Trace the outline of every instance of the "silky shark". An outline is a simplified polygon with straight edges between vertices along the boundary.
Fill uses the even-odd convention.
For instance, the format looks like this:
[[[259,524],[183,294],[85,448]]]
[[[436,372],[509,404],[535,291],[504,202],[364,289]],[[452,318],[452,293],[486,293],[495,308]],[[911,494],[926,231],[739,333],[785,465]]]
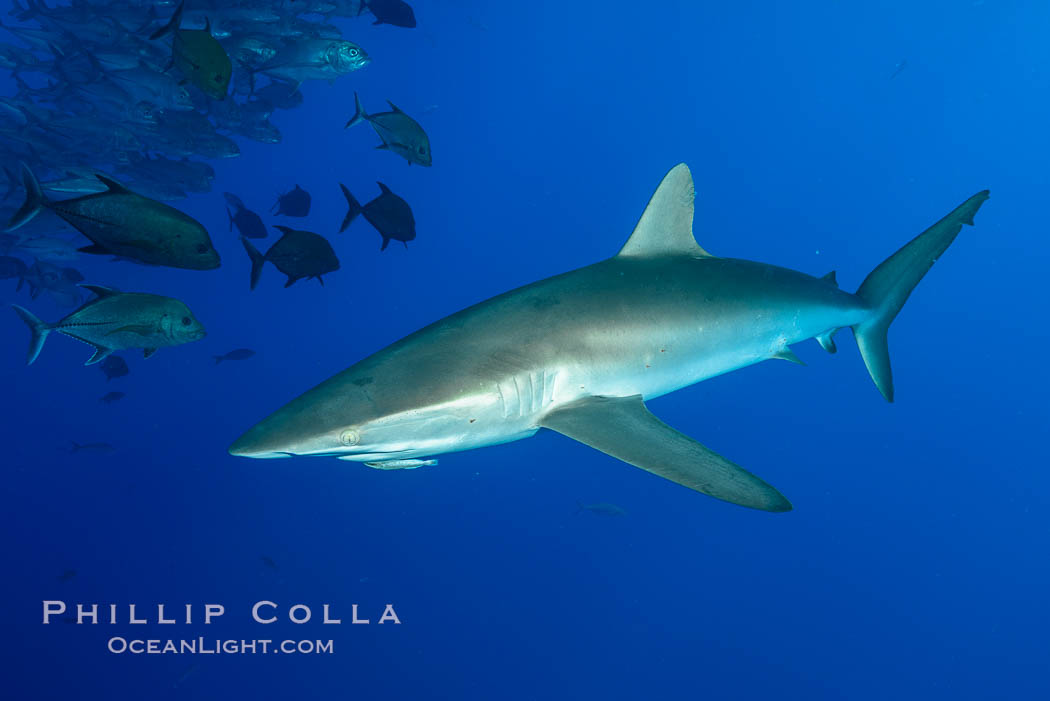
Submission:
[[[853,294],[838,288],[833,273],[820,278],[772,265],[710,255],[693,237],[694,185],[688,166],[680,164],[667,173],[623,248],[612,258],[507,292],[445,318],[360,361],[284,406],[239,437],[229,453],[246,457],[334,456],[388,470],[435,463],[429,456],[515,441],[547,428],[686,487],[738,505],[774,512],[790,511],[792,504],[771,485],[653,416],[644,401],[712,377],[772,358],[798,360],[789,346],[814,337],[828,353],[836,350],[832,337],[839,328],[851,327],[870,376],[886,400],[894,400],[886,331],[915,286],[990,195],[980,191],[879,265]]]

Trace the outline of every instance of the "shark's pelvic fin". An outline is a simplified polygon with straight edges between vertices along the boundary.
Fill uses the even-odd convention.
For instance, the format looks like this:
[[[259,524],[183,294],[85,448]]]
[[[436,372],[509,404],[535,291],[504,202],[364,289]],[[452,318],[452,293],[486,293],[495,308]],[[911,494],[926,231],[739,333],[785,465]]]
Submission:
[[[799,365],[806,366],[805,362],[800,359],[789,347],[785,346],[771,356],[774,359],[779,359],[788,361]]]
[[[694,185],[690,170],[685,163],[674,166],[663,179],[648,204],[632,234],[618,255],[626,257],[654,257],[679,255],[695,257],[710,256],[695,240],[692,229],[694,210]]]
[[[837,329],[833,329],[817,336],[816,339],[823,349],[832,355],[837,352],[837,347],[833,339],[834,334],[839,330]]]
[[[587,397],[556,409],[543,418],[540,425],[560,433],[628,463],[705,494],[739,505],[767,511],[782,512],[792,508],[787,499],[767,483],[685,435],[668,426],[648,411],[640,395],[626,397]]]
[[[887,401],[893,402],[894,393],[887,341],[888,328],[918,283],[961,231],[963,225],[973,225],[973,217],[990,195],[987,189],[972,196],[935,224],[915,238],[878,266],[864,281],[856,293],[872,307],[871,317],[852,327],[865,364],[874,382]]]

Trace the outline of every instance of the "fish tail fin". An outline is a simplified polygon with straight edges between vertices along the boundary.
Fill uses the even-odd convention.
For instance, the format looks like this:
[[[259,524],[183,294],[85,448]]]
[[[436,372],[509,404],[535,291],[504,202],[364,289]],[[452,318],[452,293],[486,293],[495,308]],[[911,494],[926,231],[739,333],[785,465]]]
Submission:
[[[36,359],[40,353],[46,339],[52,328],[23,307],[12,304],[12,307],[29,328],[32,335],[27,354],[27,365],[32,364]]]
[[[24,225],[36,216],[45,205],[47,200],[36,177],[24,162],[21,166],[23,183],[26,191],[26,198],[21,208],[17,210],[10,221],[6,231],[12,231]]]
[[[355,113],[346,124],[344,128],[348,128],[368,119],[369,115],[365,111],[357,93],[355,91]]]
[[[226,210],[228,215],[229,221],[229,231],[232,232],[234,223],[234,217],[229,207],[227,207]]]
[[[241,236],[241,241],[251,261],[250,286],[251,291],[255,289],[259,280],[265,262],[265,258],[251,243],[246,237]]]
[[[17,189],[19,184],[17,176],[5,165],[3,170],[8,182],[8,187],[2,198],[5,202]]]
[[[154,32],[149,36],[150,40],[156,40],[170,33],[173,33],[178,30],[181,23],[184,8],[185,0],[183,0],[175,11],[172,17],[167,24]]]
[[[74,453],[79,451],[84,447],[76,441],[70,440],[70,444],[71,444],[69,452]]]
[[[887,338],[888,328],[916,286],[936,261],[955,239],[964,225],[973,225],[973,218],[982,204],[989,198],[989,190],[984,190],[972,196],[939,221],[896,252],[871,272],[861,285],[856,294],[873,308],[870,317],[852,327],[865,365],[877,387],[887,401],[893,402],[894,393]]]
[[[340,233],[344,232],[355,218],[362,212],[362,208],[360,204],[345,185],[340,182],[340,186],[348,204],[348,211],[344,218],[340,228]]]

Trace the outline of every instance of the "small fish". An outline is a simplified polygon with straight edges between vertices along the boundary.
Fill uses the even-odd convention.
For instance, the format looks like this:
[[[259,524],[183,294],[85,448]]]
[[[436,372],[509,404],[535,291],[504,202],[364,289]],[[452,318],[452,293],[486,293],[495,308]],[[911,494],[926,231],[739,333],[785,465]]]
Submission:
[[[392,192],[382,182],[377,182],[382,194],[362,207],[344,184],[339,184],[348,203],[348,209],[339,231],[344,231],[359,214],[363,214],[365,218],[382,236],[381,250],[385,250],[391,240],[402,241],[407,249],[407,242],[416,238],[415,223],[411,209],[406,201]]]
[[[273,263],[278,270],[287,276],[285,287],[289,287],[297,281],[304,278],[316,278],[323,285],[323,275],[338,270],[340,266],[338,259],[329,242],[323,237],[313,232],[297,230],[282,226],[274,226],[284,235],[263,255],[255,248],[247,238],[242,237],[241,241],[251,260],[250,289],[255,289],[266,261]]]
[[[234,350],[222,355],[213,356],[216,365],[224,361],[233,360],[244,360],[252,357],[256,354],[254,350],[244,348]]]
[[[71,441],[70,453],[88,452],[89,453],[107,453],[112,452],[116,449],[110,444],[103,442],[80,444],[74,441]]]
[[[149,39],[154,40],[170,33],[174,34],[172,49],[172,63],[183,75],[206,95],[217,100],[225,100],[232,72],[232,63],[222,46],[212,34],[210,20],[206,18],[204,29],[180,29],[185,4],[184,0],[178,7],[169,23],[151,35]]]
[[[230,228],[230,232],[236,226],[240,234],[248,238],[258,239],[267,237],[266,228],[260,216],[255,212],[247,208],[241,199],[232,193],[223,193],[228,205],[236,209],[234,214],[227,206]]]
[[[415,163],[427,167],[433,165],[429,139],[420,125],[388,100],[392,111],[369,115],[365,111],[357,93],[355,93],[355,115],[345,124],[345,129],[365,121],[369,122],[383,143],[377,148],[389,150],[406,159],[409,164]]]
[[[438,459],[393,459],[391,460],[375,461],[365,462],[364,465],[377,469],[384,470],[407,469],[415,469],[420,467],[438,465]]]
[[[73,268],[63,268],[48,262],[37,260],[26,272],[24,279],[29,288],[31,298],[36,299],[41,292],[46,292],[57,305],[68,307],[75,307],[82,303],[81,289],[75,284],[85,278]]]
[[[271,212],[280,215],[299,217],[306,217],[309,213],[311,205],[311,195],[297,184],[293,190],[279,196],[274,206],[272,207]]]
[[[19,280],[15,291],[21,291],[29,268],[20,258],[9,256],[0,256],[0,279],[7,279],[16,278]]]
[[[81,341],[93,347],[95,352],[84,365],[91,365],[106,359],[113,351],[131,348],[142,348],[147,359],[160,347],[173,346],[198,340],[206,335],[204,328],[184,303],[173,298],[141,293],[122,293],[114,289],[93,285],[80,285],[95,294],[95,298],[54,324],[47,324],[22,307],[11,305],[31,330],[32,337],[27,356],[27,364],[32,364],[38,356],[48,335],[54,331]]]
[[[100,398],[100,402],[107,404],[110,404],[119,400],[126,396],[124,392],[116,391],[112,391],[107,393]]]
[[[129,368],[126,361],[120,355],[111,355],[102,361],[99,367],[106,376],[107,382],[115,378],[125,376],[129,374]]]
[[[63,582],[67,582],[73,579],[77,575],[77,571],[73,569],[68,569],[61,574],[58,578],[58,581]]]
[[[585,504],[577,501],[578,508],[576,513],[580,513],[586,511],[602,516],[611,517],[616,517],[625,516],[627,512],[621,507],[615,504],[609,503],[601,503]]]
[[[402,0],[361,0],[361,13],[366,9],[374,15],[375,19],[373,25],[387,24],[404,28],[413,28],[417,26],[412,7]]]
[[[279,569],[275,562],[269,557],[265,555],[261,555],[260,558],[264,565],[275,571]]]

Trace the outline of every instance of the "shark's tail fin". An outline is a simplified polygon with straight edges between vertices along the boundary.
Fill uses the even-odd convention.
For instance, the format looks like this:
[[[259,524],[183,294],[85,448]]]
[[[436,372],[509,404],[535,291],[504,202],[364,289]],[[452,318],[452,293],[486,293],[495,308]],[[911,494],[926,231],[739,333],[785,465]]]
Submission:
[[[50,326],[22,307],[17,305],[10,305],[18,314],[30,329],[32,336],[27,355],[27,365],[32,364],[38,356],[50,331],[52,330]]]
[[[340,182],[340,186],[348,204],[348,211],[344,218],[340,228],[340,233],[344,232],[350,224],[363,210],[360,204],[345,185]]]
[[[246,237],[241,236],[241,242],[249,256],[251,261],[250,284],[250,289],[254,290],[258,283],[265,262],[265,258],[251,243]]]
[[[939,221],[896,252],[870,273],[856,293],[874,309],[868,319],[852,327],[864,362],[874,382],[887,401],[893,402],[894,393],[887,341],[888,328],[918,283],[960,232],[963,224],[973,225],[973,218],[980,207],[989,197],[989,191],[985,190],[972,196]]]

